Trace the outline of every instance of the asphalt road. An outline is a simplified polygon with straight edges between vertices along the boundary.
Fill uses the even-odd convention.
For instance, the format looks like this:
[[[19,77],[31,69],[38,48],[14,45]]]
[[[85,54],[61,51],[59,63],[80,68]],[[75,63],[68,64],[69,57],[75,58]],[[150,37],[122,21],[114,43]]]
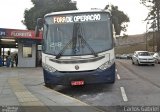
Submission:
[[[79,87],[70,87],[58,86],[54,88],[56,90],[67,95],[71,96],[91,105],[95,106],[99,106],[100,108],[105,110],[107,106],[147,106],[160,105],[160,64],[156,64],[155,66],[142,66],[132,65],[131,60],[116,60],[117,72],[117,77],[115,84],[92,85],[90,85]]]

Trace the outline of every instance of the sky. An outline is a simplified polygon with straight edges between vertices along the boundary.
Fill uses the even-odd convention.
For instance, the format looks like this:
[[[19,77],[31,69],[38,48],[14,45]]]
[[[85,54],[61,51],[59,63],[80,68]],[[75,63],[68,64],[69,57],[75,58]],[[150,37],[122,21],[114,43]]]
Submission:
[[[147,17],[148,11],[146,7],[139,3],[140,0],[75,0],[73,1],[77,1],[77,6],[79,10],[88,10],[92,8],[98,8],[103,9],[106,5],[111,4],[118,6],[119,10],[123,11],[130,19],[130,21],[128,24],[128,29],[126,33],[126,34],[130,35],[139,34],[145,33],[146,29],[146,24],[143,20]],[[19,29],[26,29],[26,27],[22,24],[21,20],[23,20],[24,14],[24,10],[27,9],[28,9],[34,5],[31,2],[31,0],[0,0],[0,28],[4,28]]]

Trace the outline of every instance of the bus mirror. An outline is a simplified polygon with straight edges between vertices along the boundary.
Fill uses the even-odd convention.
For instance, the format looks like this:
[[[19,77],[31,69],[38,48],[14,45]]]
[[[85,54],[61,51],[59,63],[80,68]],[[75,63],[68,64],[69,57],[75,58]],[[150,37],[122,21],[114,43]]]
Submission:
[[[38,18],[36,22],[35,33],[35,37],[39,37],[39,30],[43,27],[43,23],[44,23],[42,18]]]
[[[117,17],[113,17],[112,20],[113,18],[113,23],[116,35],[120,35],[121,30],[120,26],[121,27],[118,21],[119,21]]]

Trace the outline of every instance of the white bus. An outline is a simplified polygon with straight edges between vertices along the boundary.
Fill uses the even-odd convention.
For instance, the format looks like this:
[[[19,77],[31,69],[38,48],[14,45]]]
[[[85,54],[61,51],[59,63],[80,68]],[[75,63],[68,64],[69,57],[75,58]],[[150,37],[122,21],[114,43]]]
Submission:
[[[114,45],[113,32],[112,21],[110,12],[103,10],[79,11],[69,11],[55,12],[47,14],[45,16],[43,19],[43,33],[42,56],[42,64],[44,76],[44,81],[46,85],[73,85],[71,86],[78,85],[92,84],[105,83],[115,83],[115,62]],[[37,20],[37,29],[38,29],[41,18],[39,21]]]

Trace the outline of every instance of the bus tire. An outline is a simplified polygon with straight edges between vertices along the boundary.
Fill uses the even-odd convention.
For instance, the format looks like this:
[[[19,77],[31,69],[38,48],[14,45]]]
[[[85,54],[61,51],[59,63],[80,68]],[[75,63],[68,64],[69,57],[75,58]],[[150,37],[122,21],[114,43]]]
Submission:
[[[115,77],[110,83],[110,84],[114,84],[115,82]]]
[[[54,85],[47,83],[45,83],[45,87],[50,88],[51,89],[55,87]]]

